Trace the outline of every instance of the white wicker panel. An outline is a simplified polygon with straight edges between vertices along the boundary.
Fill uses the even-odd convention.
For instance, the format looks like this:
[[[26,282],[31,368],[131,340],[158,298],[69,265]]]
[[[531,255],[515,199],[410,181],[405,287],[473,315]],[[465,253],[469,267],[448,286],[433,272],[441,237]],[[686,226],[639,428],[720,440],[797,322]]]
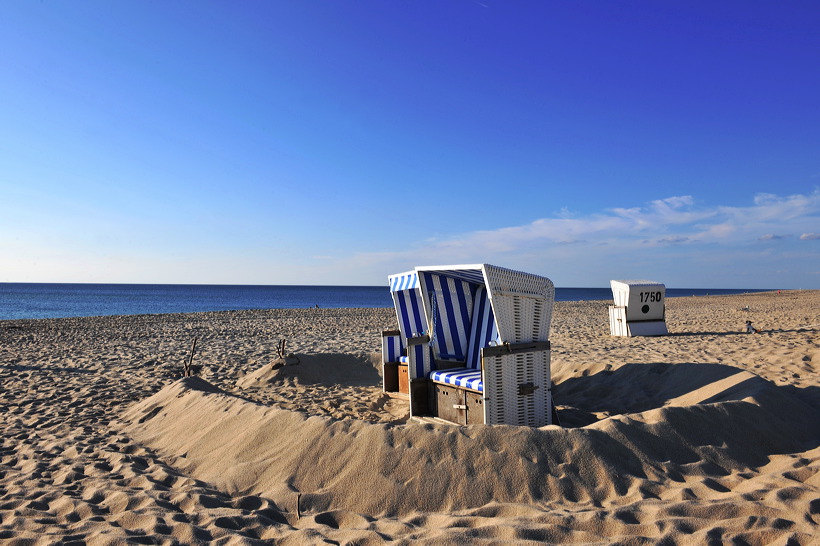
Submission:
[[[516,343],[548,340],[554,297],[554,285],[548,278],[489,265],[484,265],[487,286],[495,315],[500,337],[502,342]]]
[[[669,334],[665,321],[660,321],[643,321],[627,322],[628,336],[661,336]]]
[[[539,427],[551,424],[551,402],[550,351],[536,351],[538,352],[518,353],[483,358],[485,405],[485,423]],[[530,382],[537,388],[532,394],[519,394],[519,387]]]
[[[508,423],[524,426],[531,425],[534,420],[535,407],[533,395],[519,396],[518,391],[518,386],[525,383],[532,382],[532,353],[524,353],[502,357],[505,371],[505,379],[508,383],[512,383],[511,388],[505,389],[504,395],[507,399],[505,406],[507,410],[505,417]]]
[[[539,387],[533,394],[534,416],[534,420],[529,426],[540,427],[552,424],[551,397],[551,388],[550,351],[541,351],[533,353],[532,366],[533,383]]]
[[[500,357],[482,357],[482,380],[484,387],[485,424],[503,424],[504,420],[505,406],[504,408],[505,399],[502,392],[504,383],[503,372],[503,364]]]
[[[626,318],[625,307],[621,306],[609,306],[610,332],[612,336],[629,336],[626,324]]]

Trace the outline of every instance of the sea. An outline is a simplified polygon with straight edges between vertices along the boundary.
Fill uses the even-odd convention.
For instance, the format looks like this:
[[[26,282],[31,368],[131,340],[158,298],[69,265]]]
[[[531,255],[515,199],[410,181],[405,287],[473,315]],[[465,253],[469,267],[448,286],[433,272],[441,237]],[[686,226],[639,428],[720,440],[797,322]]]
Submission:
[[[258,286],[236,285],[106,284],[0,283],[0,320],[36,319],[120,315],[183,313],[253,309],[296,308],[370,308],[393,307],[387,286],[315,286],[269,285]],[[570,288],[556,287],[556,301],[612,300],[611,288]],[[766,291],[765,289],[728,289],[666,288],[667,297],[732,294]]]

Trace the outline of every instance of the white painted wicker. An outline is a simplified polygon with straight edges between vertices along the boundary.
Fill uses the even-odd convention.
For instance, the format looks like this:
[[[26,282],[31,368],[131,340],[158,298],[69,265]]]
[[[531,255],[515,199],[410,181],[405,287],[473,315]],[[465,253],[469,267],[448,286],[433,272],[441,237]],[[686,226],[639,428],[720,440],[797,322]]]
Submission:
[[[522,343],[548,340],[554,297],[554,285],[548,278],[484,264],[485,277],[499,332],[501,343]]]
[[[664,335],[668,333],[665,322],[665,286],[661,283],[645,280],[610,280],[613,295],[614,305],[609,307],[610,333],[614,336],[647,336]]]
[[[507,354],[483,357],[483,375],[485,399],[485,423],[538,427],[552,424],[551,415],[551,395],[550,350]],[[522,395],[520,391],[522,384],[533,387],[533,393]]]

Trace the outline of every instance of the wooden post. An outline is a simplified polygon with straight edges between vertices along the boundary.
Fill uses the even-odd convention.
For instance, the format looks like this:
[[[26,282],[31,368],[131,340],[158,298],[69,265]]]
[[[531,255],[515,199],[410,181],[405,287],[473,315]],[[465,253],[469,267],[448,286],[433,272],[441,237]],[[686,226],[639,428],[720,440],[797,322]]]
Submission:
[[[192,364],[197,342],[198,337],[195,337],[192,344],[189,356],[184,366],[184,377],[192,377]]]

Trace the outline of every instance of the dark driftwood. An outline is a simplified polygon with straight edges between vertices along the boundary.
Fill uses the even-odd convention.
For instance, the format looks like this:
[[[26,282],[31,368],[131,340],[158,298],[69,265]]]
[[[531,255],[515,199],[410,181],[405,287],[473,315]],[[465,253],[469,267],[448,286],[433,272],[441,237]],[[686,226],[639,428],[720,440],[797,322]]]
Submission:
[[[183,377],[190,377],[195,374],[193,374],[193,368],[192,364],[197,343],[198,337],[195,337],[192,344],[190,352],[188,358],[184,364]]]
[[[300,363],[299,358],[293,354],[288,354],[285,349],[286,340],[283,339],[278,343],[276,348],[278,356],[272,363],[272,369],[278,369],[284,366],[292,366]]]

